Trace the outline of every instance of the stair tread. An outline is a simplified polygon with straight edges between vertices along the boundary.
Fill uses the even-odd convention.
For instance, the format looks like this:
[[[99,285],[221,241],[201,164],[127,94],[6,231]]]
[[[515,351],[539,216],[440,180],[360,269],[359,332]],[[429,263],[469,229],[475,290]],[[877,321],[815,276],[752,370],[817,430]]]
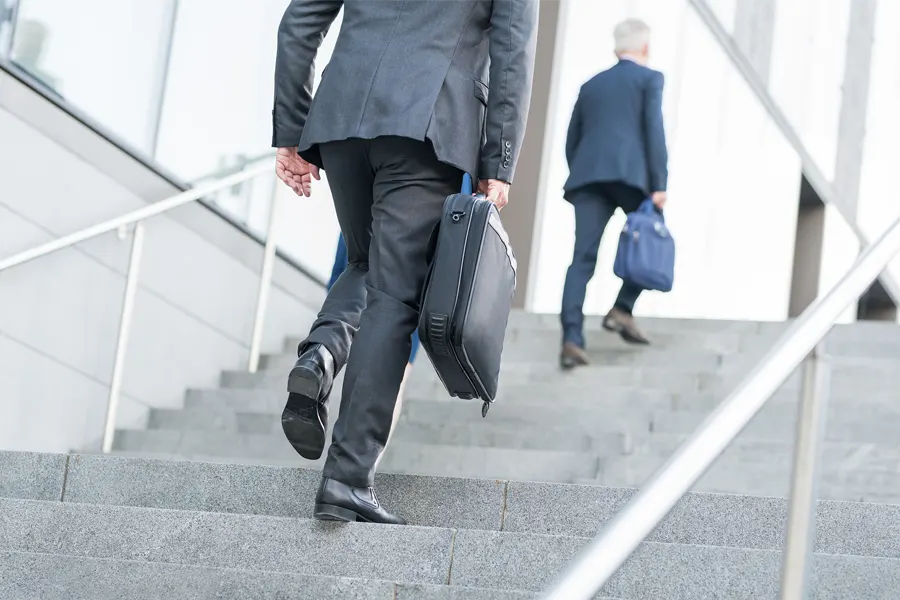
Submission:
[[[546,586],[575,556],[590,538],[491,531],[382,525],[321,523],[306,519],[19,500],[0,500],[0,550],[164,563],[202,567],[259,570],[318,576],[335,576],[439,585],[449,582],[454,585],[494,589],[537,592]],[[710,597],[724,589],[745,598],[775,598],[781,557],[780,551],[703,545],[644,542],[602,593],[625,598],[664,597],[668,600],[683,600]],[[819,553],[813,557],[813,594],[839,591],[846,597],[884,597],[900,583],[900,559]]]
[[[284,517],[312,518],[312,500],[321,476],[319,471],[295,468],[114,457],[98,455],[73,455],[69,457],[66,479],[65,502],[114,506]],[[386,474],[376,476],[380,500],[418,526],[590,537],[635,493],[634,489],[580,485]],[[772,549],[780,548],[787,508],[785,498],[694,492],[687,495],[651,537],[650,541]],[[900,505],[820,501],[818,550],[825,552],[900,558]],[[6,494],[10,499],[28,499],[27,490],[18,497]]]
[[[383,580],[309,575],[261,570],[233,569],[142,561],[0,551],[0,597],[12,599],[24,596],[52,600],[224,600],[244,600],[262,598],[276,598],[283,600],[522,600],[534,598],[530,593],[444,585],[409,584]]]

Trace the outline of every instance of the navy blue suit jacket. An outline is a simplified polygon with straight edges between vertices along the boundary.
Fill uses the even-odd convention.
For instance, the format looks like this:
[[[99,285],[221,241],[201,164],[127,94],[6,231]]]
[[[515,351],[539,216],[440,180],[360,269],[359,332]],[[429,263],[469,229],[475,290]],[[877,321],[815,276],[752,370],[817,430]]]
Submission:
[[[565,187],[566,197],[570,198],[572,192],[591,184],[603,182],[620,182],[639,189],[646,194],[666,190],[668,175],[668,158],[662,112],[663,74],[628,60],[621,60],[613,67],[596,75],[582,86],[568,130],[566,153],[570,174]]]

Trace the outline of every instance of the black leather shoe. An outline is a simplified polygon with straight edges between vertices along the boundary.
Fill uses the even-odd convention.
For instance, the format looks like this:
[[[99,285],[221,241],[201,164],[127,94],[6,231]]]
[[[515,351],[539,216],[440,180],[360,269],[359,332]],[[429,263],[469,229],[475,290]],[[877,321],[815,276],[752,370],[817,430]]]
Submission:
[[[318,459],[323,453],[328,416],[326,403],[333,384],[334,372],[334,359],[328,350],[321,344],[315,344],[308,347],[298,359],[289,376],[288,387],[289,397],[282,415],[282,428],[288,440],[297,452],[305,458],[312,460]]]
[[[329,478],[323,478],[316,499],[314,517],[319,520],[354,522],[364,522],[399,525],[407,524],[406,520],[385,510],[379,503],[373,487],[355,488]]]

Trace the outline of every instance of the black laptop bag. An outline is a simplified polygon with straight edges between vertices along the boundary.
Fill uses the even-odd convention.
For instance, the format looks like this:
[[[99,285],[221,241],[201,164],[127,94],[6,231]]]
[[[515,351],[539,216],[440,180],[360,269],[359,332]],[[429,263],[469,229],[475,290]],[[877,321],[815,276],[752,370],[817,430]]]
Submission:
[[[449,196],[445,201],[442,218],[432,238],[434,252],[430,272],[425,285],[420,311],[419,334],[420,340],[438,375],[452,397],[483,400],[482,415],[486,416],[490,405],[496,398],[503,345],[516,283],[516,260],[496,207],[484,198],[467,193],[462,193]]]

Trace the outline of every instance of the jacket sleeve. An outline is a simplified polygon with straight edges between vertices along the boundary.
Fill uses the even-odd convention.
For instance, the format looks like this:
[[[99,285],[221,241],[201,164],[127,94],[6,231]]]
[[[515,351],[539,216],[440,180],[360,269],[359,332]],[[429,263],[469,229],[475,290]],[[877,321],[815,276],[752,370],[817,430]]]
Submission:
[[[512,183],[524,136],[531,95],[537,36],[539,1],[535,0],[493,0],[490,35],[490,90],[485,124],[486,142],[482,150],[478,177],[484,179],[496,179]]]
[[[664,82],[664,74],[654,71],[644,92],[644,103],[643,110],[645,145],[647,153],[650,192],[666,191],[668,175],[668,155],[663,120],[662,105]]]
[[[580,142],[582,131],[582,124],[581,109],[582,97],[580,93],[574,107],[572,116],[569,125],[567,134],[565,150],[567,163],[571,167],[574,157],[575,152]]]
[[[294,147],[299,144],[312,100],[312,91],[314,79],[314,66],[316,55],[330,27],[343,5],[343,0],[292,0],[285,12],[279,27],[275,73],[275,87],[273,117],[273,147]]]

